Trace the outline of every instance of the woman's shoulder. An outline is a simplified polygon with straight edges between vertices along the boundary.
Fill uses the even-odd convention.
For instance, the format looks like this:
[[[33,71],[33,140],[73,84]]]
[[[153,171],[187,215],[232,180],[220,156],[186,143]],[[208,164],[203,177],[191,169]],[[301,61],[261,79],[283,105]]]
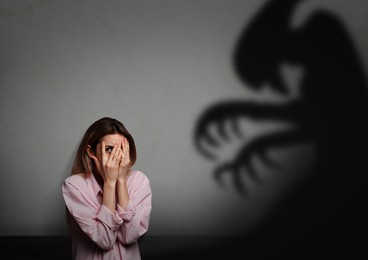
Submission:
[[[129,175],[130,175],[130,176],[134,181],[143,182],[149,182],[149,180],[147,176],[141,171],[140,170],[132,169]]]
[[[65,179],[63,184],[66,186],[71,186],[78,187],[85,186],[86,184],[86,175],[81,173],[82,174],[74,174],[70,176],[69,176]]]

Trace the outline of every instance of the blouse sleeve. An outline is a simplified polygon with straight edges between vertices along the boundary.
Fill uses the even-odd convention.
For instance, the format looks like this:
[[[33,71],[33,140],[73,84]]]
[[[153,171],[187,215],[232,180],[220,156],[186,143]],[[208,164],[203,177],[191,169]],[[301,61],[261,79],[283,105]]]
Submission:
[[[124,244],[128,244],[136,242],[148,229],[152,205],[152,194],[150,184],[148,179],[142,172],[140,176],[134,180],[135,188],[133,188],[131,194],[128,195],[131,197],[125,210],[118,205],[117,210],[119,216],[123,219],[123,223],[119,229],[118,235],[118,241]]]
[[[116,211],[114,215],[105,205],[97,206],[86,196],[87,189],[84,190],[80,185],[76,185],[67,180],[62,184],[62,192],[64,200],[69,212],[83,232],[103,250],[108,250],[112,248],[116,241],[117,235],[117,231],[123,222]]]

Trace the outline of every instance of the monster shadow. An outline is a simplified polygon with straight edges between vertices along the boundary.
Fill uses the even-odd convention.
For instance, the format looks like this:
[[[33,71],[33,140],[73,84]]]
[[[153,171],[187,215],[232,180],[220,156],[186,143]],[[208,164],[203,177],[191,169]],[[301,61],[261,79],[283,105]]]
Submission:
[[[231,121],[235,133],[244,138],[246,134],[239,130],[238,118],[250,118],[252,122],[271,121],[288,122],[294,126],[291,130],[277,131],[252,139],[241,148],[233,160],[219,166],[213,174],[219,181],[225,173],[230,175],[237,190],[242,193],[246,192],[241,173],[257,178],[257,173],[252,165],[251,157],[255,155],[262,159],[265,164],[274,167],[275,163],[266,156],[271,148],[280,148],[303,142],[311,142],[316,148],[316,160],[309,171],[297,185],[293,186],[279,202],[273,206],[270,214],[252,233],[248,242],[258,246],[253,248],[272,247],[274,250],[261,250],[257,252],[260,260],[263,253],[267,260],[266,254],[290,256],[294,259],[310,256],[318,250],[330,254],[327,250],[339,245],[334,251],[342,253],[343,247],[360,247],[356,236],[362,226],[367,216],[364,212],[366,195],[364,189],[367,174],[366,167],[367,128],[366,117],[368,96],[365,76],[353,44],[343,24],[331,13],[321,10],[315,11],[298,27],[291,27],[292,14],[303,0],[273,0],[267,2],[256,16],[247,26],[237,43],[233,58],[235,72],[243,82],[254,91],[260,91],[263,86],[268,86],[280,95],[288,95],[290,90],[280,72],[283,64],[302,68],[303,75],[299,83],[299,97],[282,103],[258,103],[254,101],[236,101],[232,100],[212,105],[198,119],[194,136],[194,142],[199,152],[209,159],[217,160],[210,148],[219,149],[219,139],[210,133],[210,126],[215,125],[222,140],[227,140],[228,134],[225,129],[225,122]],[[245,260],[247,255],[247,249],[243,249]]]

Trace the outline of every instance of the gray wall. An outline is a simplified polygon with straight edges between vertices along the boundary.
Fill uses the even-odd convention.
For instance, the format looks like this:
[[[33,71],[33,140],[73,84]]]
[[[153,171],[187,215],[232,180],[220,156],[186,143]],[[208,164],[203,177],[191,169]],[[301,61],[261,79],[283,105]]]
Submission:
[[[276,174],[260,162],[256,163],[265,184],[261,186],[244,176],[250,195],[246,198],[238,194],[225,175],[223,188],[213,180],[212,172],[217,162],[208,161],[197,152],[192,142],[196,119],[208,106],[219,101],[233,98],[278,101],[280,97],[271,92],[253,93],[234,75],[231,57],[236,39],[249,21],[265,1],[253,0],[190,0],[79,1],[65,0],[1,1],[0,6],[0,175],[0,235],[63,235],[68,233],[64,217],[64,207],[61,195],[61,183],[68,176],[75,151],[87,126],[104,115],[114,117],[123,122],[135,138],[138,151],[138,158],[135,168],[143,171],[150,179],[153,192],[153,209],[149,234],[155,235],[203,235],[234,234],[241,228],[251,227],[265,214],[274,200],[297,179],[294,173],[296,168],[305,168],[313,158],[313,146],[308,144],[284,148],[270,155],[285,167]],[[297,12],[294,23],[302,23],[305,16],[318,6],[338,15],[347,26],[368,73],[368,37],[367,18],[368,2],[364,0],[313,0],[305,3]],[[277,128],[288,127],[280,124],[255,125],[243,119],[242,124],[249,137]],[[232,144],[225,145],[226,151],[218,151],[223,160],[232,155],[243,141],[234,138]],[[286,71],[286,77],[298,81],[298,72]],[[301,156],[305,157],[304,161],[292,160]]]

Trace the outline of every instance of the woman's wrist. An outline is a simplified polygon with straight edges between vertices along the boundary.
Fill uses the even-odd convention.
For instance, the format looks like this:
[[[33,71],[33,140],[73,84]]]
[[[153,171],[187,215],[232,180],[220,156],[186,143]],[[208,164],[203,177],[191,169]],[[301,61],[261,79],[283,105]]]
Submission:
[[[103,185],[104,190],[105,188],[108,189],[115,189],[116,185],[116,181],[105,181]]]
[[[122,176],[118,178],[117,183],[118,185],[125,184],[126,184],[126,176]]]
[[[115,213],[115,204],[116,206],[115,194],[116,190],[115,183],[114,183],[110,181],[108,182],[104,182],[103,187],[103,205],[104,205],[113,213]]]
[[[128,188],[127,187],[126,176],[121,176],[123,177],[118,178],[117,185],[118,203],[122,209],[123,208],[125,210],[128,204],[129,200]]]

